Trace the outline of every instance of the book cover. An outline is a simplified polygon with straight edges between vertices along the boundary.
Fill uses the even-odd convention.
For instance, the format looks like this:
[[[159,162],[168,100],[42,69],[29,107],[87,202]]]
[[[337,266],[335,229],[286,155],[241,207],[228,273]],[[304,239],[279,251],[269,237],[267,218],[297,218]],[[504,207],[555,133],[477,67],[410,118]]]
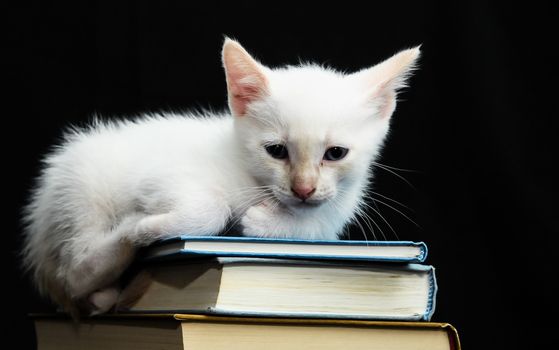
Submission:
[[[143,258],[148,259],[161,259],[194,258],[211,256],[230,257],[248,257],[298,259],[372,261],[408,263],[423,263],[427,256],[427,246],[422,242],[396,241],[360,241],[338,240],[301,240],[218,236],[204,237],[195,237],[184,235],[160,241],[151,246],[143,252]]]

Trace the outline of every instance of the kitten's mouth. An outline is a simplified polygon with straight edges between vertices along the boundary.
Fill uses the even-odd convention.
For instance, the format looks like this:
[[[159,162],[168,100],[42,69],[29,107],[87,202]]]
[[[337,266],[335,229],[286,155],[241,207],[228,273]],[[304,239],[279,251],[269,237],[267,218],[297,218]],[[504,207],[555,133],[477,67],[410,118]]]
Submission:
[[[291,197],[286,201],[284,201],[284,204],[290,207],[295,208],[307,209],[316,208],[320,207],[320,206],[327,201],[323,200],[315,199],[310,199],[302,200],[298,198],[295,198]]]
[[[319,199],[311,197],[303,200],[294,196],[285,194],[286,193],[278,192],[274,191],[274,195],[279,201],[281,203],[287,207],[298,209],[308,209],[317,208],[321,206],[328,201],[325,199]]]
[[[320,206],[325,202],[323,201],[308,201],[304,200],[306,201],[299,201],[297,202],[293,205],[292,206],[299,208],[315,208]]]

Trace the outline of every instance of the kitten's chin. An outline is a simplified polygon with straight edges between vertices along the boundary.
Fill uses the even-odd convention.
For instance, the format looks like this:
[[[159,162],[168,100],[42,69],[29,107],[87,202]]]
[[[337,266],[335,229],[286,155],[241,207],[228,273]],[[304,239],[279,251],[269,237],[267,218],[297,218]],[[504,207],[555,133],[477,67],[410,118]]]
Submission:
[[[309,210],[321,208],[323,204],[327,202],[327,200],[315,199],[310,198],[304,201],[297,198],[289,198],[282,200],[280,200],[285,206],[294,210]]]
[[[290,207],[298,209],[309,209],[318,208],[322,206],[322,204],[326,201],[299,201],[292,204],[291,203]]]

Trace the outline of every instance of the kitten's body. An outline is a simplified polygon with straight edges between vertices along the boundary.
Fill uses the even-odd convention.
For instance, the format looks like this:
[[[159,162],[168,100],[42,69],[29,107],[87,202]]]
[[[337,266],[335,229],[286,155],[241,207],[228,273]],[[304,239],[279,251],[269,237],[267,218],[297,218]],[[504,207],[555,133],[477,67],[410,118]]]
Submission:
[[[394,109],[396,90],[402,86],[418,55],[418,49],[404,51],[381,65],[348,76],[313,65],[272,70],[258,64],[235,42],[228,40],[224,46],[224,57],[232,115],[165,115],[141,118],[135,121],[106,124],[97,123],[87,130],[76,131],[68,135],[64,144],[45,159],[45,167],[27,209],[27,231],[24,255],[27,267],[31,270],[40,289],[69,310],[74,309],[76,301],[89,300],[94,311],[104,311],[115,303],[118,292],[112,286],[131,261],[137,248],[164,237],[177,234],[218,235],[228,225],[238,224],[244,235],[309,239],[336,239],[361,203],[363,191],[368,182],[370,163],[378,153],[388,129],[388,120]],[[286,153],[280,157],[268,148],[282,146]],[[345,148],[347,155],[337,158]]]

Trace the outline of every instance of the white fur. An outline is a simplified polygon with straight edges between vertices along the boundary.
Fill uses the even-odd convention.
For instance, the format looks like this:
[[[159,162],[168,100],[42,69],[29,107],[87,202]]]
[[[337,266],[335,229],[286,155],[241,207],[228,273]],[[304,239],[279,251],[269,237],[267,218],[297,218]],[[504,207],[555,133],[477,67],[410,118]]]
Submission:
[[[407,50],[382,64],[389,69],[372,68],[348,76],[313,64],[271,70],[254,61],[238,43],[227,39],[224,45],[224,58],[232,115],[180,115],[166,114],[113,123],[95,122],[89,129],[73,131],[66,135],[65,142],[45,158],[44,167],[26,211],[27,227],[24,260],[40,290],[68,310],[75,309],[77,302],[87,300],[94,312],[105,311],[115,302],[114,284],[133,258],[136,249],[164,237],[177,234],[217,235],[228,225],[239,224],[244,235],[263,237],[285,237],[305,239],[337,239],[362,202],[362,195],[370,177],[370,163],[377,156],[389,127],[389,117],[394,108],[396,92],[403,84],[419,54],[418,49]],[[304,203],[290,192],[295,180],[316,188],[316,192]],[[285,143],[289,152],[289,160],[274,159],[266,151],[263,145]],[[324,152],[331,146],[342,146],[351,150],[343,160],[323,161]]]

